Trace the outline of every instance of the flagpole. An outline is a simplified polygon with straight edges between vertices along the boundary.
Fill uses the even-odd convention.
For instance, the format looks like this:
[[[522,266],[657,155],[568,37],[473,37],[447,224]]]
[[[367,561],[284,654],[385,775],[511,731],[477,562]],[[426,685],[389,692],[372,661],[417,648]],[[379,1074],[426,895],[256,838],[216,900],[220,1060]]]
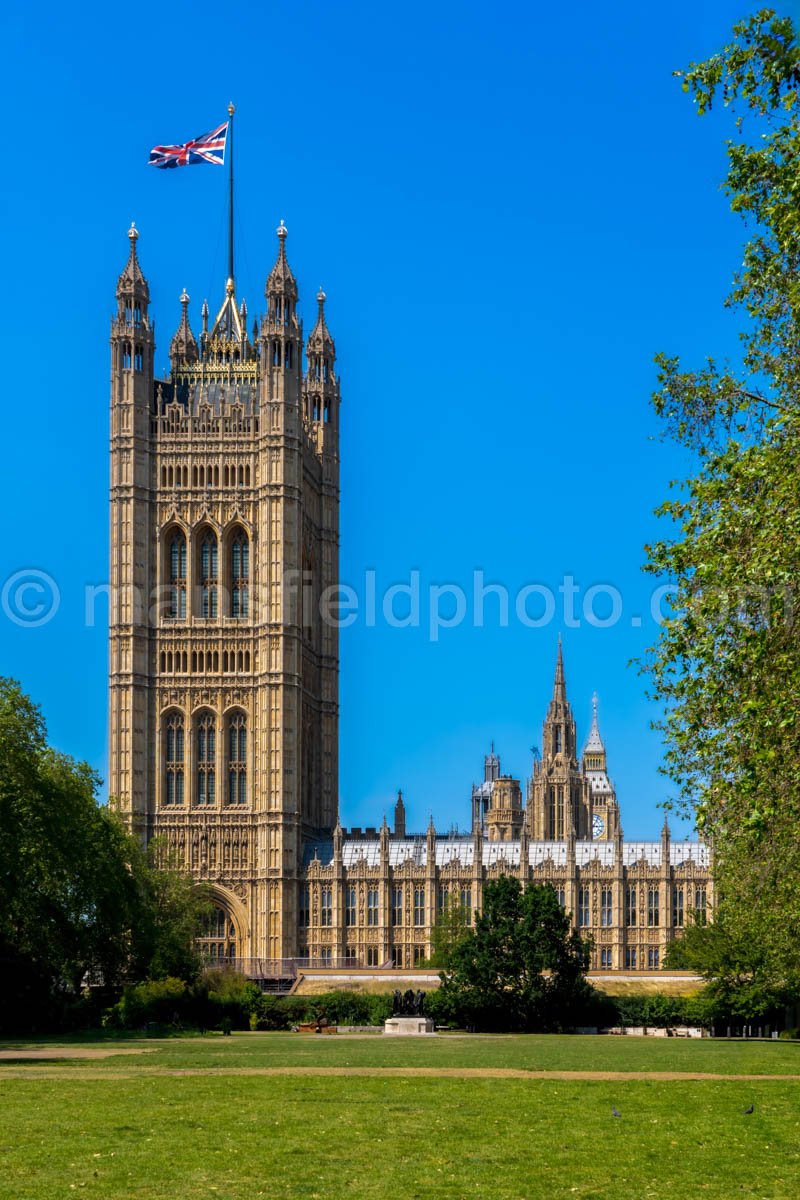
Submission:
[[[234,276],[234,181],[233,158],[234,147],[233,140],[233,120],[235,108],[232,102],[228,104],[229,124],[228,134],[229,142],[229,212],[228,235],[228,278],[233,284]]]

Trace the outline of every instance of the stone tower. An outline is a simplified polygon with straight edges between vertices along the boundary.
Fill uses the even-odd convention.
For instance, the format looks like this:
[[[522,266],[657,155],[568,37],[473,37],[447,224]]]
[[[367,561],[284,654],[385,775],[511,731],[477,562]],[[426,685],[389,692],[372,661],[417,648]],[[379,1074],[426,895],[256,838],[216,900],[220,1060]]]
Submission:
[[[576,744],[576,724],[567,697],[562,648],[559,638],[553,693],[543,728],[542,757],[534,762],[533,775],[529,783],[528,808],[529,836],[535,840],[558,841],[573,837],[581,839],[590,837],[591,821],[586,802],[586,785],[578,762]]]
[[[489,841],[509,842],[519,838],[523,825],[523,814],[521,790],[519,781],[509,776],[499,776],[492,784],[490,803],[485,820],[485,827]]]
[[[334,343],[326,324],[322,291],[315,326],[304,349],[297,285],[286,256],[286,227],[280,223],[277,258],[265,284],[266,311],[248,332],[246,304],[237,302],[233,277],[212,323],[204,302],[199,339],[190,327],[188,295],[183,291],[179,325],[170,345],[170,374],[159,382],[154,377],[154,329],[148,313],[149,289],[138,262],[136,230],[130,232],[130,256],[117,285],[117,312],[112,322],[111,473],[110,791],[131,827],[145,841],[161,834],[197,878],[209,883],[217,909],[208,933],[210,955],[278,960],[297,954],[298,894],[303,839],[331,830],[337,821],[338,735],[338,631],[320,616],[320,597],[338,583],[339,396]]]
[[[583,759],[584,776],[588,784],[588,799],[591,809],[591,835],[594,840],[608,840],[616,837],[619,830],[619,810],[615,791],[607,772],[607,758],[605,746],[599,728],[597,714],[597,694],[593,698],[593,713],[590,731],[584,748]]]

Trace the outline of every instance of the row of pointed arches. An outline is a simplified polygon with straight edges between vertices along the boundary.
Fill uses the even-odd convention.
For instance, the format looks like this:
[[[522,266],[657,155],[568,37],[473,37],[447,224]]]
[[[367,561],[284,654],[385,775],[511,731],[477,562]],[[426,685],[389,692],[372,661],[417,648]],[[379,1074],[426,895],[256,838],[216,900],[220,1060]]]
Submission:
[[[168,807],[184,806],[205,807],[218,805],[243,806],[249,802],[248,783],[248,724],[246,712],[239,709],[230,710],[222,718],[211,709],[204,708],[197,711],[188,722],[185,714],[177,709],[169,710],[163,717],[162,804]]]
[[[251,483],[251,468],[249,464],[226,464],[221,467],[217,464],[195,464],[191,469],[186,465],[163,464],[161,468],[161,488],[187,488],[191,486],[197,488],[240,487],[249,487]]]
[[[221,653],[217,650],[162,650],[160,654],[160,669],[162,674],[201,674],[218,673],[221,669],[223,673],[249,673],[251,669],[251,654],[249,650],[225,650]]]
[[[250,616],[250,541],[247,531],[240,525],[233,526],[222,536],[206,522],[190,532],[176,523],[165,530],[162,549],[162,577],[166,582],[166,616],[173,621],[184,621],[190,616],[214,620],[222,616],[244,619]]]

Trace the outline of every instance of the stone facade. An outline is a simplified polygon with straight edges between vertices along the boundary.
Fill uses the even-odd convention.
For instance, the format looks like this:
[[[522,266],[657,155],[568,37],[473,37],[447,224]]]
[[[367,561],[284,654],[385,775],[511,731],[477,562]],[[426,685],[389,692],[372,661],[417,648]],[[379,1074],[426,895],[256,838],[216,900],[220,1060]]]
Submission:
[[[334,373],[335,353],[319,292],[317,321],[305,345],[297,305],[297,286],[285,253],[286,228],[281,224],[277,259],[265,282],[266,311],[248,333],[246,304],[237,304],[232,278],[213,324],[204,303],[199,339],[189,326],[189,296],[181,295],[181,318],[170,347],[171,372],[166,380],[154,379],[154,328],[149,312],[149,290],[137,257],[137,231],[131,228],[129,259],[119,279],[111,336],[111,484],[110,793],[143,841],[161,834],[193,873],[210,884],[221,910],[218,931],[233,950],[275,960],[296,955],[298,876],[304,839],[336,821],[338,765],[338,633],[319,618],[319,593],[338,580],[338,382]]]
[[[137,231],[131,227],[128,261],[118,281],[111,335],[111,499],[110,790],[114,801],[143,843],[159,835],[197,879],[210,885],[216,908],[204,940],[210,959],[236,959],[255,976],[281,972],[288,960],[410,967],[427,957],[438,912],[452,903],[476,912],[485,882],[505,872],[529,882],[551,882],[578,925],[594,934],[596,967],[649,969],[660,964],[666,944],[694,908],[712,908],[709,852],[701,843],[671,842],[666,825],[658,843],[624,843],[596,714],[581,758],[559,648],[553,694],[525,798],[519,781],[503,774],[495,751],[486,757],[484,782],[473,789],[471,832],[465,835],[407,834],[403,798],[398,796],[393,829],[343,831],[338,821],[338,633],[334,622],[322,620],[321,597],[338,582],[339,386],[321,291],[315,326],[305,343],[297,306],[299,292],[284,250],[288,231],[280,224],[277,258],[265,284],[266,310],[248,333],[246,304],[237,302],[232,278],[213,323],[203,303],[199,338],[192,330],[185,290],[166,378],[154,378],[155,336],[148,285],[137,258]]]
[[[567,697],[562,653],[559,645],[553,695],[543,727],[542,756],[535,756],[524,808],[520,781],[503,774],[495,748],[484,760],[484,780],[472,790],[472,831],[438,836],[433,825],[417,836],[407,835],[403,797],[398,795],[393,828],[343,830],[338,824],[330,836],[305,843],[305,883],[301,885],[299,945],[301,957],[318,966],[348,962],[413,968],[429,955],[433,927],[442,910],[455,904],[471,914],[480,909],[484,884],[502,874],[515,875],[522,883],[551,883],[578,928],[593,937],[592,967],[597,970],[654,970],[663,963],[665,948],[695,911],[710,916],[713,900],[709,849],[701,842],[672,840],[666,821],[658,842],[624,842],[615,790],[607,773],[606,750],[599,731],[595,701],[592,724],[582,757],[578,757],[575,721]]]

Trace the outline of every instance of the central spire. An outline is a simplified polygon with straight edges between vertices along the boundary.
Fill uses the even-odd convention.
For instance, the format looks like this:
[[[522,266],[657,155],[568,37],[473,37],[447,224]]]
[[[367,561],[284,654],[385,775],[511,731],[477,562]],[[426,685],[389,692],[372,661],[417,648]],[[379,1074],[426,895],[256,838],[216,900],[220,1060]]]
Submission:
[[[549,705],[544,728],[544,737],[545,757],[562,752],[569,760],[575,756],[575,738],[576,734],[574,718],[567,697],[562,643],[559,635],[552,699]]]
[[[553,700],[566,706],[567,702],[565,676],[564,669],[562,643],[560,634],[558,638],[557,659],[555,673],[553,693]]]

